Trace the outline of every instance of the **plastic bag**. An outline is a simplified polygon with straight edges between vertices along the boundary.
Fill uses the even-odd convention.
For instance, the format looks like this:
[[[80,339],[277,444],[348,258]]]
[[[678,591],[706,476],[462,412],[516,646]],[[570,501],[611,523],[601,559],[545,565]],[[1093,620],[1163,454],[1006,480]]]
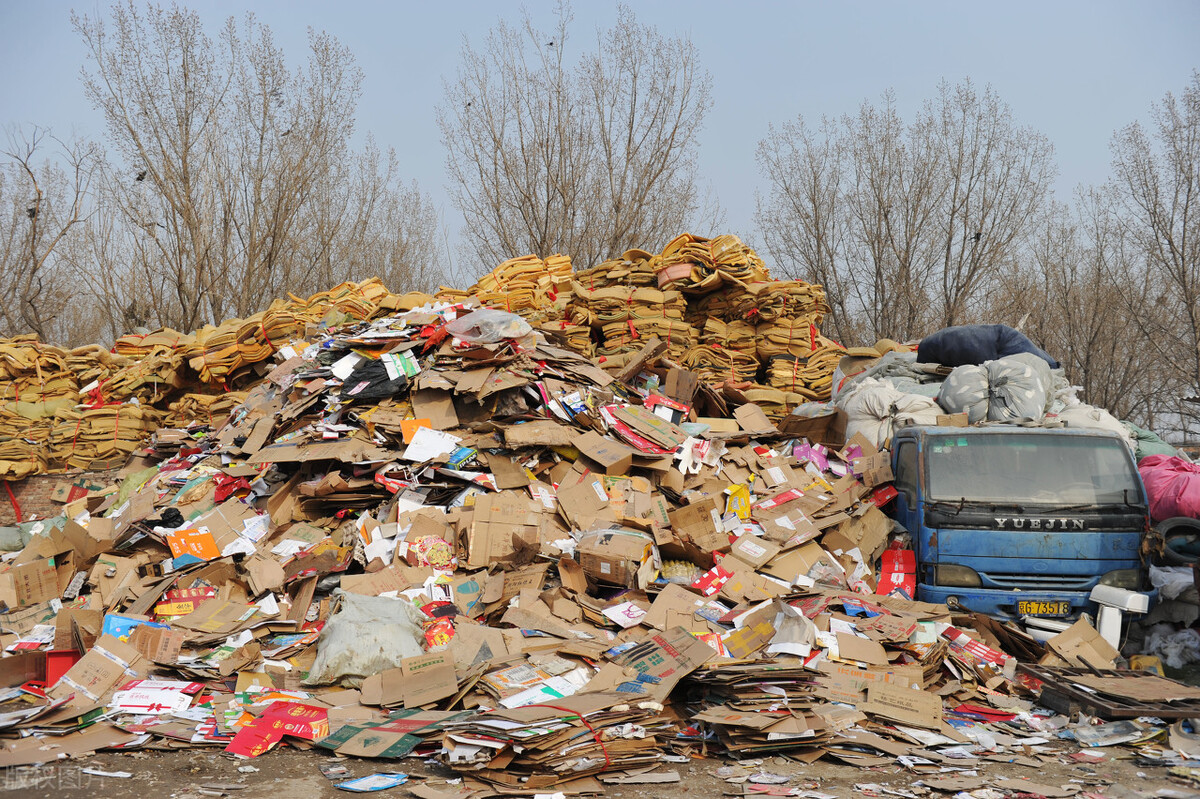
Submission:
[[[478,344],[497,343],[503,340],[522,338],[532,333],[532,327],[521,317],[513,313],[492,309],[481,309],[466,314],[448,323],[445,328],[452,336],[465,342]]]
[[[822,402],[806,402],[798,405],[792,410],[790,415],[802,418],[811,418],[828,414],[833,412],[837,409],[830,403]]]
[[[848,395],[839,396],[837,403],[846,411],[848,418],[846,435],[848,440],[856,433],[861,433],[878,448],[884,448],[891,439],[895,426],[911,424],[934,425],[942,410],[934,399],[918,395],[902,393],[885,382],[867,377]]]
[[[340,604],[323,629],[317,642],[317,655],[304,685],[322,685],[339,683],[356,687],[367,676],[400,666],[403,658],[423,655],[421,623],[424,617],[408,600],[353,594],[337,589],[334,593]]]
[[[989,384],[989,396],[987,418],[991,421],[1009,421],[1019,419],[1040,420],[1044,415],[1051,383],[1050,369],[1044,360],[1032,354],[1018,354],[985,363]]]
[[[1189,589],[1194,589],[1195,585],[1192,568],[1188,566],[1175,566],[1159,567],[1152,564],[1149,567],[1149,578],[1153,586],[1158,589],[1163,599],[1176,599]]]
[[[938,404],[948,413],[953,414],[964,412],[968,413],[968,422],[974,424],[988,419],[989,393],[989,379],[987,370],[984,366],[964,365],[955,368],[945,380],[937,397]]]
[[[1200,633],[1190,628],[1177,631],[1170,624],[1160,624],[1154,626],[1146,638],[1142,648],[1144,653],[1160,657],[1164,664],[1173,669],[1180,669],[1191,663],[1200,662]]]
[[[1193,464],[1175,456],[1153,455],[1141,460],[1138,466],[1149,499],[1151,516],[1156,521],[1177,517],[1200,519],[1200,464]]]
[[[1135,441],[1136,449],[1135,456],[1139,462],[1145,458],[1153,455],[1174,456],[1178,454],[1178,449],[1151,431],[1139,427],[1127,421],[1123,421],[1122,425],[1127,429]]]
[[[1129,432],[1122,423],[1106,410],[1084,403],[1079,403],[1060,412],[1053,418],[1063,423],[1069,428],[1086,428],[1111,431],[1119,434],[1132,451],[1135,447],[1133,439]]]
[[[361,401],[378,401],[403,393],[408,387],[408,378],[402,374],[393,380],[389,376],[385,364],[381,361],[366,361],[351,373],[344,382],[339,395],[344,399],[352,398]]]

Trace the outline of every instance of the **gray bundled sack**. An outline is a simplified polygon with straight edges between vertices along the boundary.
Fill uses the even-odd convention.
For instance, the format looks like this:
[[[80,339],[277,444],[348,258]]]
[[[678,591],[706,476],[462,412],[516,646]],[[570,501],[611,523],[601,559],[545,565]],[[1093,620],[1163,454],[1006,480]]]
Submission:
[[[317,645],[317,655],[304,685],[322,685],[338,683],[357,687],[365,677],[402,665],[403,658],[423,655],[421,623],[423,615],[409,600],[353,594],[337,589],[334,593],[338,598],[338,606],[321,632]]]
[[[1052,383],[1051,371],[1045,360],[1035,355],[1022,353],[986,362],[981,366],[967,365],[956,367],[944,381],[937,397],[938,404],[948,413],[967,412],[970,424],[986,421],[1009,421],[1026,418],[1038,420],[1044,417]]]
[[[1025,418],[1039,420],[1044,416],[1051,385],[1051,370],[1046,361],[1037,355],[1022,353],[987,362],[984,366],[987,370],[989,385],[989,399],[986,418],[991,421],[1008,421]]]
[[[937,402],[947,413],[954,414],[964,412],[968,413],[968,422],[973,424],[986,420],[988,416],[990,382],[987,367],[974,365],[957,366],[944,381],[937,396]]]

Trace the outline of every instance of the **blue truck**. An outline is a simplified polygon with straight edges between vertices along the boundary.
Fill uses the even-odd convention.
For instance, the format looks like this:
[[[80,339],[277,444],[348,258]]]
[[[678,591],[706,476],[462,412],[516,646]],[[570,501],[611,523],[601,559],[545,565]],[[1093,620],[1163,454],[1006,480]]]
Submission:
[[[915,426],[895,430],[891,448],[896,495],[891,515],[911,533],[917,564],[917,599],[946,604],[1003,619],[1027,617],[1075,618],[1081,612],[1096,612],[1088,594],[1098,583],[1138,591],[1147,588],[1140,553],[1143,538],[1150,528],[1146,494],[1130,451],[1116,434],[1094,430],[1031,428],[1009,425],[969,427]]]

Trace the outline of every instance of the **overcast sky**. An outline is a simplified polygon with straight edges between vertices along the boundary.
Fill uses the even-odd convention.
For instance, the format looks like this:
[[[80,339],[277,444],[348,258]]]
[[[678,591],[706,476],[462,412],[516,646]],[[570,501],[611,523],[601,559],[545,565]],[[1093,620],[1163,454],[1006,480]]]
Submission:
[[[635,2],[639,20],[670,34],[691,36],[713,78],[715,102],[702,133],[701,174],[725,210],[729,230],[753,236],[755,192],[763,185],[753,155],[768,126],[802,114],[808,119],[841,115],[892,87],[905,119],[932,95],[940,78],[956,82],[968,76],[981,86],[991,84],[1011,107],[1018,122],[1038,128],[1053,141],[1060,170],[1055,193],[1066,200],[1077,185],[1103,182],[1108,173],[1108,143],[1114,129],[1147,116],[1151,105],[1169,91],[1179,93],[1200,63],[1200,2],[1178,0],[1035,2],[724,2]],[[499,18],[518,20],[520,4],[463,0],[436,3],[299,0],[185,2],[199,9],[211,31],[226,17],[251,10],[273,29],[294,64],[303,60],[306,27],[328,30],[351,48],[366,74],[357,125],[397,151],[404,170],[432,195],[452,233],[461,227],[461,217],[446,198],[443,154],[433,111],[442,98],[443,79],[453,77],[464,35],[477,43]],[[84,99],[78,76],[85,54],[68,21],[71,9],[90,14],[102,13],[109,5],[55,0],[0,0],[0,126],[39,124],[64,134],[101,135],[99,118]],[[574,36],[579,46],[616,18],[616,3],[605,0],[576,2]],[[544,27],[552,26],[553,2],[533,0],[524,4]]]

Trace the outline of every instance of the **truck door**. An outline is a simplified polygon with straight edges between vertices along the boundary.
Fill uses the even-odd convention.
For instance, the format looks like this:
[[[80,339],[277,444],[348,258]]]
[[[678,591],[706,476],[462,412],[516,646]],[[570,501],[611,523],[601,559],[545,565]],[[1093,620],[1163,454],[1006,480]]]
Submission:
[[[895,475],[894,486],[898,493],[895,502],[894,518],[902,524],[912,535],[914,548],[916,547],[922,521],[919,473],[918,445],[916,439],[909,438],[899,442],[895,449],[895,460],[893,468]]]

